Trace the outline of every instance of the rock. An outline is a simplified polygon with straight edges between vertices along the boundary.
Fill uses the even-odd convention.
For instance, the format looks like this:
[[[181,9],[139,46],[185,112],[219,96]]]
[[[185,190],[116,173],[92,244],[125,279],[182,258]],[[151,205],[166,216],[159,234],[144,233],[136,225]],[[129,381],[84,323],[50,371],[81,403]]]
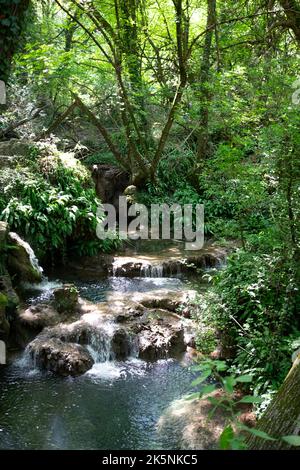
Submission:
[[[10,329],[10,325],[6,317],[6,314],[7,298],[4,294],[0,292],[0,340],[3,340],[7,338],[9,334]]]
[[[10,249],[8,255],[7,260],[8,270],[11,276],[15,276],[17,282],[23,282],[36,283],[41,282],[42,278],[42,268],[39,266],[38,261],[30,245],[26,242],[20,237],[16,233],[10,232],[8,236],[9,245],[13,245],[13,249]]]
[[[0,340],[7,339],[10,331],[10,319],[14,317],[16,311],[19,304],[19,299],[17,295],[12,286],[10,276],[6,274],[0,276]]]
[[[11,140],[0,142],[0,155],[7,156],[29,156],[32,148],[33,146],[32,142],[24,140],[12,139]]]
[[[31,306],[24,311],[18,314],[18,318],[20,323],[27,328],[39,331],[46,327],[53,326],[60,322],[61,320],[60,316],[56,310],[50,305],[45,303],[37,304]]]
[[[150,325],[148,327],[142,330],[138,337],[139,353],[139,357],[142,359],[152,361],[163,358],[172,357],[176,356],[186,350],[186,345],[184,339],[184,331],[181,326],[161,325]]]
[[[78,305],[78,291],[74,284],[66,284],[62,287],[58,288],[54,290],[54,303],[55,307],[59,313],[74,313]]]
[[[126,197],[127,203],[130,205],[132,205],[136,203],[137,202],[136,195],[137,190],[136,186],[132,185],[131,185],[124,189],[124,194]]]
[[[232,335],[228,331],[224,330],[216,330],[215,334],[218,343],[216,348],[210,355],[211,358],[215,360],[227,360],[235,358],[236,354],[236,344],[234,340]]]
[[[77,321],[72,323],[60,323],[52,327],[46,328],[42,333],[43,336],[47,336],[47,338],[54,338],[59,339],[64,342],[71,343],[77,343],[83,345],[87,345],[92,343],[97,335],[97,328],[93,328],[93,326],[82,320]]]
[[[1,255],[1,249],[2,251],[6,243],[8,234],[8,225],[6,222],[0,221],[0,257]]]
[[[128,196],[132,196],[135,195],[136,191],[137,191],[137,187],[134,185],[129,185],[131,186],[127,186],[124,191],[124,195]]]
[[[13,169],[19,164],[22,157],[18,156],[6,156],[0,155],[0,169],[7,169],[5,168]]]
[[[65,343],[59,339],[55,338],[41,338],[39,337],[29,344],[28,349],[30,355],[36,366],[62,376],[75,376],[82,375],[92,367],[94,363],[93,359],[87,349],[80,345],[72,343]]]
[[[124,360],[130,356],[131,350],[130,338],[127,331],[125,329],[121,328],[114,333],[111,343],[111,346],[112,352],[116,360]]]
[[[96,192],[99,197],[103,203],[109,203],[114,205],[118,209],[119,198],[123,193],[126,187],[128,187],[129,181],[129,175],[125,172],[119,168],[111,165],[94,165],[92,171],[92,175],[95,182],[96,188]]]
[[[178,441],[182,449],[187,450],[211,450],[219,448],[219,438],[226,425],[229,413],[222,408],[217,408],[209,420],[209,414],[212,410],[214,406],[207,399],[199,400],[188,400],[182,399],[174,401],[161,417],[158,422],[158,431],[162,436],[168,434],[169,429],[178,433]]]
[[[20,301],[18,296],[14,289],[13,290],[11,279],[9,275],[5,274],[0,276],[0,292],[5,294],[5,295],[7,299],[7,309],[9,313],[13,313],[19,305]]]

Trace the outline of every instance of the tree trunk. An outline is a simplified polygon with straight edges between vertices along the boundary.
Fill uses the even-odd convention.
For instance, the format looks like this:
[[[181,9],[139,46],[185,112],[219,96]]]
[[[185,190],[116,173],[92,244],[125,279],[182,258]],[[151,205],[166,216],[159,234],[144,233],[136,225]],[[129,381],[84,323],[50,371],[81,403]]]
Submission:
[[[300,3],[295,0],[280,0],[279,2],[282,7],[284,10],[287,20],[286,26],[290,28],[293,32],[299,44],[300,42]]]
[[[209,89],[210,72],[211,62],[211,53],[213,36],[216,26],[216,0],[207,0],[207,19],[205,41],[203,54],[200,73],[200,90],[199,94],[200,108],[200,115],[198,139],[198,160],[200,161],[206,158],[209,152],[209,136],[208,132],[209,116],[209,106],[211,99],[211,93]]]
[[[299,435],[300,427],[300,401],[299,397],[300,383],[300,353],[299,351],[297,357],[293,365],[282,386],[262,417],[258,422],[257,429],[263,431],[276,438],[280,438],[289,435]],[[247,439],[247,447],[251,450],[277,450],[293,448],[288,444],[281,440],[271,441],[252,435]]]
[[[22,30],[25,14],[29,6],[30,0],[21,0],[17,3],[13,2],[10,0],[4,0],[1,2],[0,21],[0,79],[6,83],[9,76],[12,59],[20,39],[20,35]]]

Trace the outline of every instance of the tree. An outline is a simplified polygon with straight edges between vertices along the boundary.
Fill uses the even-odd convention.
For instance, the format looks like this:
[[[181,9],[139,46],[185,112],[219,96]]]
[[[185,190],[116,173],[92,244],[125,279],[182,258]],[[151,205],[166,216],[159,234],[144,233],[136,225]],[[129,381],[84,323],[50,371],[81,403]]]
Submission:
[[[0,0],[0,26],[1,24],[0,33],[0,80],[7,82],[9,75],[13,56],[19,43],[21,33],[24,25],[25,15],[30,3],[30,0],[16,0],[13,2],[9,0]]]
[[[264,414],[257,424],[256,428],[280,440],[266,440],[254,435],[250,436],[247,441],[247,448],[251,450],[270,450],[274,449],[278,450],[291,448],[290,444],[280,438],[287,436],[298,436],[300,428],[300,402],[299,398],[300,382],[300,355],[299,353],[290,371],[281,387]]]
[[[84,32],[98,49],[106,62],[113,70],[121,103],[120,116],[126,140],[126,152],[121,152],[110,133],[100,121],[98,117],[83,102],[81,98],[77,96],[77,101],[90,119],[97,126],[109,148],[119,163],[131,173],[133,183],[141,184],[148,179],[154,179],[159,162],[162,156],[176,116],[179,110],[187,82],[187,67],[191,52],[189,40],[189,0],[173,0],[173,21],[175,25],[174,37],[171,37],[170,29],[168,29],[171,39],[174,43],[177,71],[177,82],[170,107],[161,130],[161,135],[156,144],[144,131],[146,120],[146,109],[144,91],[144,80],[142,74],[142,66],[141,35],[147,23],[143,0],[121,1],[115,0],[108,5],[106,9],[98,2],[86,4],[76,0],[71,0],[68,7],[60,1],[55,0],[59,6]],[[71,12],[70,5],[77,8],[80,13],[77,17]],[[193,46],[197,42],[192,40]]]
[[[207,157],[209,153],[209,137],[208,133],[209,115],[209,105],[211,100],[210,81],[211,56],[213,37],[214,33],[218,34],[216,28],[217,23],[216,6],[216,0],[207,0],[207,18],[206,31],[199,80],[199,95],[200,115],[198,137],[198,147],[197,151],[198,157],[198,161],[200,161]]]

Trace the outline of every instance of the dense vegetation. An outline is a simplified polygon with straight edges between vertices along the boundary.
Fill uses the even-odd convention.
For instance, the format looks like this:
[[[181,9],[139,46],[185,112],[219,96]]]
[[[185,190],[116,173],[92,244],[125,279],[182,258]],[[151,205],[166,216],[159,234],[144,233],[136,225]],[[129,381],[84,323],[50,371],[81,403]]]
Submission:
[[[214,349],[215,339],[210,333],[216,329],[222,331],[234,353],[228,362],[232,373],[252,374],[254,394],[270,396],[281,384],[291,365],[291,354],[300,347],[300,198],[299,84],[295,83],[299,66],[300,4],[297,0],[250,0],[243,2],[208,0],[137,0],[79,1],[44,0],[12,3],[22,6],[23,38],[16,51],[14,36],[19,37],[19,26],[11,28],[11,51],[7,53],[7,69],[0,74],[6,79],[14,51],[13,69],[8,80],[9,103],[0,120],[0,136],[3,140],[14,135],[42,140],[55,134],[58,147],[63,150],[76,148],[82,162],[69,167],[62,164],[58,156],[37,149],[17,171],[7,170],[1,174],[0,210],[3,218],[24,234],[44,256],[44,246],[65,253],[71,239],[71,250],[91,254],[102,248],[94,238],[96,201],[84,164],[111,163],[128,172],[139,191],[139,200],[147,204],[156,202],[205,203],[205,236],[224,242],[235,239],[238,249],[228,259],[226,267],[214,277],[211,289],[201,301],[200,318],[206,325],[198,346],[206,353]],[[1,10],[0,24],[6,28],[20,22],[17,14]]]

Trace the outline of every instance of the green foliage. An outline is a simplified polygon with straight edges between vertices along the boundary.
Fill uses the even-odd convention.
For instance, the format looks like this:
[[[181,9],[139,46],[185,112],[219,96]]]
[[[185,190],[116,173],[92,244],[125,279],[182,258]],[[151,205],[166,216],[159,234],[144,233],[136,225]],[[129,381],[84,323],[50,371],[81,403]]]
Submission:
[[[261,394],[270,388],[277,388],[283,380],[290,367],[291,354],[295,345],[294,341],[300,334],[300,319],[297,313],[297,306],[300,300],[298,286],[297,267],[292,256],[268,245],[268,255],[265,251],[267,243],[273,242],[276,247],[274,238],[270,239],[270,234],[265,235],[261,234],[249,239],[246,250],[240,250],[228,258],[227,265],[214,279],[214,286],[206,305],[205,317],[210,326],[214,325],[216,329],[225,332],[230,337],[236,348],[236,355],[232,365],[232,370],[242,373],[251,373],[255,378],[255,390]],[[257,250],[261,246],[261,253]]]
[[[50,253],[60,252],[65,256],[72,253],[76,253],[80,255],[94,255],[101,249],[108,251],[116,242],[102,242],[96,238],[96,228],[99,220],[96,214],[99,203],[88,172],[78,161],[67,154],[36,157],[32,161],[27,161],[28,167],[23,166],[16,171],[8,170],[3,173],[1,183],[3,190],[0,202],[1,218],[9,223],[11,229],[15,230],[29,241],[40,258]]]
[[[213,384],[202,386],[199,393],[194,393],[186,398],[197,398],[206,400],[213,406],[209,414],[209,420],[213,417],[217,410],[220,410],[226,419],[226,423],[219,439],[219,448],[222,450],[240,450],[247,449],[247,438],[250,434],[265,440],[272,441],[281,440],[292,446],[300,446],[300,439],[299,435],[284,436],[279,439],[273,437],[267,433],[256,428],[245,425],[240,419],[242,409],[241,405],[258,405],[264,400],[255,394],[249,395],[245,394],[253,380],[253,375],[249,374],[240,375],[236,373],[228,375],[229,368],[225,361],[210,360],[202,360],[200,364],[192,367],[195,372],[201,372],[200,376],[191,383],[192,387],[196,387],[208,380],[213,380]]]

